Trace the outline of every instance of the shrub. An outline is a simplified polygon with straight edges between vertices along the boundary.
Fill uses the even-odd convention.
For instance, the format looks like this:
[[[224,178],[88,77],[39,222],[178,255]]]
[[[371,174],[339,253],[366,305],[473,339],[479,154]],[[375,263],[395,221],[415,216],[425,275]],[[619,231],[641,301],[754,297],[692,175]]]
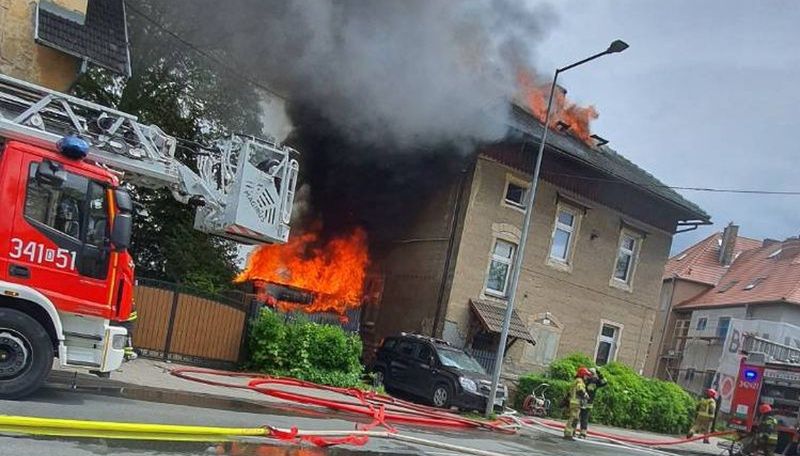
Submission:
[[[588,368],[595,367],[595,363],[587,356],[581,353],[576,353],[555,361],[551,363],[548,369],[548,377],[563,380],[570,381],[574,379],[577,370],[581,365]]]
[[[308,381],[335,386],[350,387],[361,386],[363,370],[360,360],[362,349],[361,341],[357,336],[348,334],[336,326],[312,323],[303,318],[296,318],[289,320],[284,316],[265,308],[252,323],[248,342],[249,354],[248,368],[273,375],[288,376]]]
[[[599,368],[608,382],[608,386],[598,389],[591,417],[592,421],[608,425],[673,434],[679,434],[687,431],[694,416],[695,402],[693,398],[674,383],[658,380],[644,378],[624,364],[614,362]],[[523,399],[537,384],[546,383],[551,385],[547,395],[552,402],[551,416],[561,416],[563,411],[559,404],[567,394],[578,366],[594,367],[594,363],[583,354],[575,354],[553,362],[546,374],[531,374],[521,377],[519,381],[519,393],[515,405],[521,407]]]

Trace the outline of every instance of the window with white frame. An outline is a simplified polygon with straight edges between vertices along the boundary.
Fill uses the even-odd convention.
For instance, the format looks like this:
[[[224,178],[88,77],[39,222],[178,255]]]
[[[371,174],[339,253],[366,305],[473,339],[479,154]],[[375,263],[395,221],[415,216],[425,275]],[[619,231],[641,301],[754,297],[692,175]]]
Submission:
[[[621,327],[606,323],[602,323],[601,330],[598,339],[598,343],[596,352],[595,361],[596,365],[604,365],[615,360],[618,347],[619,337],[621,331]]]
[[[637,248],[639,238],[628,232],[623,231],[620,240],[617,257],[615,265],[613,278],[618,281],[626,284],[630,284],[631,279],[635,265]]]
[[[492,253],[486,283],[486,293],[496,295],[505,296],[507,291],[508,283],[510,277],[512,264],[516,248],[516,244],[500,239],[496,239]]]
[[[574,236],[578,218],[577,211],[559,205],[559,207],[557,211],[553,230],[549,257],[554,260],[565,263],[569,261]]]
[[[509,181],[508,181],[506,186],[506,190],[505,194],[504,201],[509,204],[523,209],[528,188],[525,186]]]

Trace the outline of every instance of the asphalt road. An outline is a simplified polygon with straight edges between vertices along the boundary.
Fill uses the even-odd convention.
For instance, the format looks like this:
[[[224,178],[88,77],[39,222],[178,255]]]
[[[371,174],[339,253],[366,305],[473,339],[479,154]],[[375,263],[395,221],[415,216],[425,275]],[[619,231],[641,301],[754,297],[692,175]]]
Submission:
[[[142,392],[128,391],[125,398],[108,392],[92,391],[78,391],[51,385],[25,401],[0,401],[0,414],[115,421],[247,427],[266,425],[288,428],[294,426],[306,430],[354,430],[354,420],[349,416],[310,409],[298,411],[252,404],[210,402],[204,397],[189,402],[178,397],[156,397]],[[38,438],[0,434],[0,455],[54,455],[63,456],[114,455],[158,456],[167,455],[207,455],[212,454],[270,456],[365,455],[417,455],[426,454],[444,456],[458,454],[453,452],[384,439],[371,439],[364,447],[335,447],[326,449],[247,442],[232,448],[215,442],[199,443],[180,443],[137,441],[116,441],[108,439]],[[407,435],[509,455],[571,455],[581,453],[585,455],[614,456],[657,454],[590,442],[568,442],[545,432],[511,436],[481,431],[442,431],[437,429],[401,428],[400,432]],[[174,403],[151,402],[155,400]]]

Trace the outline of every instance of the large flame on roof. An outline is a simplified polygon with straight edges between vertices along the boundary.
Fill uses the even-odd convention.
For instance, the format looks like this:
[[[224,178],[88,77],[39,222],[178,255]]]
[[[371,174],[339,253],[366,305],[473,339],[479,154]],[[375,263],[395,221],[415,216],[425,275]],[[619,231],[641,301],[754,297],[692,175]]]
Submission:
[[[313,303],[298,308],[306,312],[333,312],[344,314],[347,310],[361,305],[366,271],[369,262],[366,232],[360,228],[353,229],[350,233],[322,241],[318,228],[291,237],[287,243],[282,245],[263,245],[254,250],[248,259],[247,268],[236,278],[238,282],[252,280],[268,282],[295,287],[312,292],[314,296]],[[296,307],[291,303],[283,303],[279,301],[278,306],[283,308]]]
[[[561,130],[558,126],[560,122],[567,126],[566,132],[578,138],[587,144],[594,145],[591,136],[590,123],[599,116],[594,106],[583,107],[576,105],[568,100],[564,91],[557,89],[554,98],[549,127],[557,130]],[[550,82],[543,82],[537,79],[532,72],[521,68],[517,74],[520,96],[525,106],[542,124],[545,119],[550,86]]]

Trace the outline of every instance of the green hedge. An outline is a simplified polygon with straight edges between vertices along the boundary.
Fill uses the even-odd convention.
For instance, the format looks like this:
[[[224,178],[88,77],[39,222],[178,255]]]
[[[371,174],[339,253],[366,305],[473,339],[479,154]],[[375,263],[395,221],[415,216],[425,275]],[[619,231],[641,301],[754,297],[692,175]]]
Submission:
[[[340,327],[309,322],[301,317],[287,320],[285,316],[264,308],[256,319],[252,322],[248,341],[249,357],[246,368],[274,375],[287,376],[332,386],[353,387],[360,386],[363,373],[363,367],[360,362],[362,347],[360,338],[356,335],[347,334]]]
[[[644,378],[623,364],[614,362],[599,368],[608,382],[607,386],[598,390],[591,417],[593,422],[620,427],[672,434],[680,434],[686,432],[690,426],[694,416],[695,400],[677,385],[671,382]],[[559,405],[568,392],[578,366],[595,367],[591,359],[580,353],[553,362],[545,374],[531,374],[521,377],[519,381],[519,392],[515,404],[519,407],[527,394],[536,386],[542,383],[551,384],[546,396],[552,401],[551,416],[560,417],[564,414]]]

